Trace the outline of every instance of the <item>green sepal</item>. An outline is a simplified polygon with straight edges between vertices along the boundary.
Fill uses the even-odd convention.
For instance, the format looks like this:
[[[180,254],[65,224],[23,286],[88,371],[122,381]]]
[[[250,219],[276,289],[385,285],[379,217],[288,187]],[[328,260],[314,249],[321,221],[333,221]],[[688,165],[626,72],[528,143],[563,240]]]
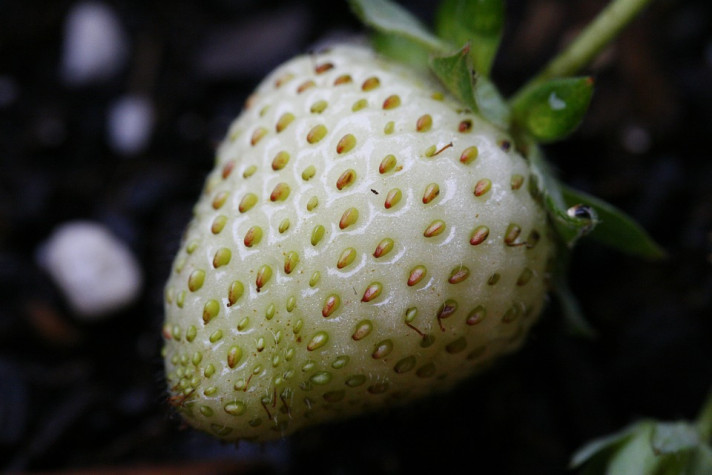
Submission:
[[[471,64],[470,49],[471,45],[469,43],[454,54],[443,56],[435,56],[431,58],[430,63],[431,70],[454,96],[474,112],[479,112],[492,123],[504,129],[508,128],[510,117],[510,111],[508,105],[492,82],[487,78],[475,72]]]
[[[405,37],[375,32],[370,39],[373,48],[381,54],[389,57],[419,69],[427,70],[429,66],[430,54],[429,50],[421,44]]]
[[[445,56],[435,56],[431,58],[430,65],[433,72],[439,79],[458,100],[475,112],[479,110],[475,97],[475,91],[473,77],[473,71],[470,62],[470,45],[467,44],[454,54]]]
[[[365,24],[377,31],[383,33],[403,37],[420,44],[425,47],[431,52],[446,52],[452,49],[449,44],[443,41],[429,31],[415,16],[399,5],[388,0],[349,0],[349,4],[354,12],[361,20]]]
[[[560,239],[570,248],[582,237],[593,231],[598,223],[598,218],[595,209],[579,209],[568,206],[563,194],[563,187],[545,160],[539,148],[533,144],[529,144],[527,154],[533,179],[530,183],[530,191],[541,200],[555,228]],[[577,211],[586,211],[583,214]]]
[[[561,188],[565,202],[570,206],[581,204],[588,206],[595,210],[600,224],[593,229],[589,234],[591,238],[612,248],[627,254],[649,259],[660,259],[666,257],[666,253],[648,234],[640,225],[622,211],[610,204],[600,199],[568,187],[562,186]]]
[[[581,122],[589,106],[593,92],[593,80],[589,77],[577,77],[573,78],[561,78],[553,79],[537,85],[516,98],[512,105],[513,119],[517,127],[524,130],[539,143],[549,143],[563,139],[575,130]]]
[[[474,79],[474,87],[475,101],[481,114],[493,124],[505,130],[509,128],[511,113],[508,103],[503,97],[495,85],[490,79],[483,75],[476,73]]]
[[[488,78],[501,40],[505,14],[504,2],[500,0],[444,0],[436,13],[435,30],[439,36],[450,41],[456,45],[462,45],[469,42],[472,46],[470,52],[475,72]]]

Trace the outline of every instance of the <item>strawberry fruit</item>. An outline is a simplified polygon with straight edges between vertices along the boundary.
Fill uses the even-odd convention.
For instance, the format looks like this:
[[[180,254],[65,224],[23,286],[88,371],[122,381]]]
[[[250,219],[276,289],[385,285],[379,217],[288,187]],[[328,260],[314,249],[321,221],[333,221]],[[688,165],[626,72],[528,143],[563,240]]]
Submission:
[[[299,57],[278,68],[258,89],[222,144],[167,286],[166,323],[168,376],[174,395],[187,397],[182,405],[191,423],[222,436],[263,439],[280,436],[305,424],[419,396],[435,388],[444,388],[519,345],[542,308],[552,244],[545,211],[528,191],[528,167],[507,136],[457,104],[409,70],[389,64],[367,49],[341,46],[320,54]]]
[[[543,308],[559,232],[547,203],[553,201],[540,185],[547,179],[522,152],[532,148],[528,141],[498,125],[497,115],[479,109],[470,79],[457,83],[470,47],[443,59],[435,74],[457,87],[444,87],[422,69],[392,62],[367,47],[344,45],[294,59],[279,67],[257,88],[221,146],[179,251],[165,293],[164,355],[171,402],[190,424],[226,440],[271,440],[312,424],[411,400],[449,387],[519,346]],[[540,126],[523,108],[531,109],[526,95],[512,114]],[[589,212],[559,216],[592,224]],[[383,9],[394,6],[380,2],[363,2]]]

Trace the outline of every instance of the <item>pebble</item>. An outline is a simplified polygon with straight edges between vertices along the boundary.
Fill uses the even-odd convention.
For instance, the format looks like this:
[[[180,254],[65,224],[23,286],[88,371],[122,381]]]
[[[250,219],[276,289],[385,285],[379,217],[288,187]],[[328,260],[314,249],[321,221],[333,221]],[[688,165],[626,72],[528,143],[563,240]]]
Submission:
[[[152,103],[146,96],[129,94],[119,98],[111,105],[108,115],[108,140],[111,147],[119,154],[126,156],[135,155],[143,151],[147,146],[151,138],[154,120],[154,109]]]
[[[105,80],[113,77],[122,69],[126,62],[129,48],[127,36],[114,10],[105,4],[97,2],[81,2],[73,6],[66,18],[64,28],[63,57],[62,62],[62,76],[65,83],[71,86],[78,86]]]
[[[88,320],[98,319],[131,303],[139,294],[143,280],[140,267],[136,259],[127,246],[113,235],[107,228],[100,224],[87,221],[75,221],[60,225],[40,248],[37,253],[37,259],[41,267],[45,269],[65,295],[66,299],[79,317]]]

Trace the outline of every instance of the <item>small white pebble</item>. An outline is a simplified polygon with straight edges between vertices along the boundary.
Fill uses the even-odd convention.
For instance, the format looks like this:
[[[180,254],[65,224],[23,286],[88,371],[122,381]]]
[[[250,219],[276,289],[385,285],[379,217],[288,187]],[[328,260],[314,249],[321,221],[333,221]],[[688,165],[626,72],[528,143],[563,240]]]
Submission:
[[[128,39],[113,9],[103,3],[93,2],[82,2],[74,6],[68,14],[65,21],[63,51],[62,73],[65,83],[71,85],[82,85],[111,78],[124,66],[128,51]]]
[[[152,132],[154,117],[153,106],[146,96],[134,95],[127,95],[118,99],[111,105],[108,115],[108,138],[110,146],[118,153],[124,155],[134,155],[144,150],[149,142]]]
[[[93,319],[106,315],[131,303],[139,294],[143,280],[139,264],[127,246],[100,224],[86,221],[76,221],[60,225],[38,251],[37,257],[39,264],[47,271],[64,294],[67,300],[78,316]]]

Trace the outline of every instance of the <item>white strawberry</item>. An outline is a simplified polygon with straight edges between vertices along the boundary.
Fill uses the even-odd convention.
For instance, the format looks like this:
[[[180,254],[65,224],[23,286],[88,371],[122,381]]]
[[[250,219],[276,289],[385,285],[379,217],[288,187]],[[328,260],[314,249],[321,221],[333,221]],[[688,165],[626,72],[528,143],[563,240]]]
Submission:
[[[546,213],[529,192],[529,165],[511,146],[511,138],[460,106],[426,79],[377,57],[364,47],[341,46],[324,53],[296,58],[276,70],[258,89],[222,144],[167,286],[166,321],[166,360],[170,389],[191,424],[227,438],[276,438],[304,425],[415,397],[449,386],[518,346],[541,310],[546,292],[547,262],[553,251]]]
[[[483,22],[484,29],[475,31],[484,45],[438,55],[430,64],[442,84],[421,68],[404,66],[363,46],[342,46],[294,59],[279,67],[258,87],[218,150],[215,167],[208,177],[166,287],[165,360],[171,402],[190,424],[227,440],[267,440],[279,438],[305,426],[403,402],[452,386],[520,345],[544,306],[551,272],[556,269],[558,291],[566,296],[554,255],[559,243],[570,244],[594,226],[597,213],[613,224],[613,233],[599,238],[653,254],[659,250],[639,230],[609,206],[561,187],[548,171],[535,142],[559,139],[574,129],[589,102],[592,82],[586,78],[535,83],[506,106],[483,74],[472,80],[471,60],[486,72],[498,39],[488,36],[496,22]],[[444,43],[423,33],[414,21],[385,0],[357,0],[365,21],[401,37],[384,48],[399,51],[414,39],[440,54]],[[446,0],[443,24],[461,36],[459,7],[482,8],[483,15],[499,15],[500,1]],[[570,299],[564,299],[565,307],[576,310]]]

